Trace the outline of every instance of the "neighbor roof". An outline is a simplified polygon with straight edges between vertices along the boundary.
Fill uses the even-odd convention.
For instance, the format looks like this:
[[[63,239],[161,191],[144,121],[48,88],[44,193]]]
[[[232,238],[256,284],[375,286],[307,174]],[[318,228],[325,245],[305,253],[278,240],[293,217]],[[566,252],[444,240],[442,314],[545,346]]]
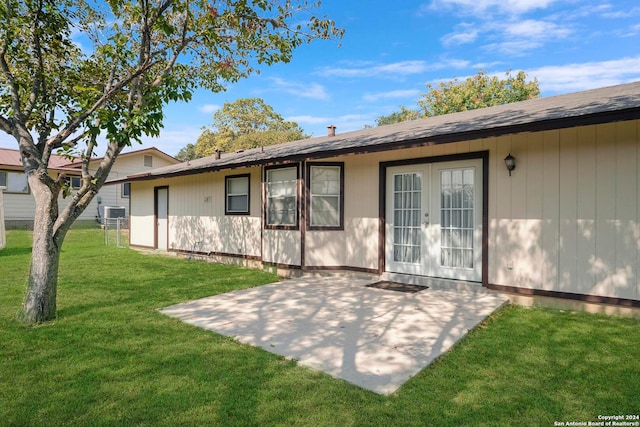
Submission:
[[[82,160],[70,160],[69,158],[54,154],[52,154],[48,166],[49,170],[72,171],[78,172],[82,164]],[[0,148],[0,167],[4,167],[14,169],[22,169],[23,167],[19,150],[15,149]],[[144,154],[154,154],[173,163],[179,163],[179,160],[154,147],[131,151],[120,154],[118,158]],[[91,162],[101,161],[102,157],[97,158],[92,158]]]
[[[142,149],[120,153],[118,158],[128,157],[136,155],[147,154],[154,154],[172,163],[179,163],[180,161],[174,157],[162,151],[155,147],[150,147]],[[95,158],[91,158],[91,162],[102,161],[103,157],[99,157]],[[81,160],[73,162],[72,167],[81,165],[82,161]]]
[[[8,167],[12,169],[22,169],[23,165],[21,159],[20,151],[16,149],[0,148],[0,167]],[[65,170],[70,171],[72,166],[69,159],[58,155],[52,154],[49,163],[49,169],[54,170]]]
[[[627,84],[544,98],[540,98],[497,106],[416,120],[329,136],[318,137],[222,155],[220,159],[211,156],[132,175],[116,182],[145,180],[167,177],[195,174],[225,169],[281,162],[332,157],[343,154],[382,151],[426,144],[439,144],[515,133],[564,128],[573,126],[603,123],[640,118],[640,81]]]

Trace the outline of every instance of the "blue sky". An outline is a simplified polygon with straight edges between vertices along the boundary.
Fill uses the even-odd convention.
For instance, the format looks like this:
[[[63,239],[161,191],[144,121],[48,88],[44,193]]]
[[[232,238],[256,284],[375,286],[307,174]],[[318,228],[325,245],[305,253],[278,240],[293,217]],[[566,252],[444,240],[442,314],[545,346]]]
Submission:
[[[203,126],[210,126],[212,114],[225,103],[246,97],[260,97],[288,120],[296,121],[306,132],[315,136],[324,136],[328,124],[337,125],[337,133],[361,129],[366,125],[374,125],[377,117],[399,110],[399,106],[414,107],[427,83],[437,84],[441,80],[464,79],[482,69],[491,74],[502,75],[508,70],[525,70],[530,78],[538,78],[543,97],[640,80],[640,4],[635,0],[596,1],[592,0],[483,0],[367,1],[324,0],[320,12],[327,15],[347,31],[339,41],[316,41],[297,49],[291,62],[261,69],[260,74],[228,86],[227,91],[215,94],[198,90],[189,103],[179,103],[166,106],[164,128],[159,138],[148,138],[134,149],[154,146],[174,156],[187,143],[195,143]],[[17,144],[8,136],[0,133],[0,147],[14,148]]]

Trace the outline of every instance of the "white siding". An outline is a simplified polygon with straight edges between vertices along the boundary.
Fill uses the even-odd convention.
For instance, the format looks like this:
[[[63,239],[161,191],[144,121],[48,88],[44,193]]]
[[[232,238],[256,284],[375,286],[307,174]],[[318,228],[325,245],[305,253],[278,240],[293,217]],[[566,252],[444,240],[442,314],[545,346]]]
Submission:
[[[154,181],[136,182],[131,184],[131,194],[136,203],[131,203],[130,220],[129,229],[130,227],[130,245],[151,248],[155,246],[155,224],[156,224],[154,212],[154,186],[158,184]]]
[[[6,244],[5,224],[4,217],[4,191],[6,187],[0,186],[0,249],[4,248]]]
[[[108,180],[114,180],[135,174],[176,163],[169,160],[150,151],[120,155],[116,160],[109,175]],[[122,197],[124,184],[104,185],[96,197],[92,202],[91,207],[87,209],[93,216],[97,215],[98,206],[97,199],[99,196],[102,206],[119,206],[124,207],[127,215],[129,214],[129,197]],[[144,166],[144,156],[151,156],[153,160],[153,167],[148,167]],[[100,163],[95,162],[90,169],[93,173]]]
[[[153,247],[155,232],[154,207],[154,188],[160,186],[169,186],[169,248],[173,250],[242,255],[253,257],[260,257],[261,251],[260,235],[261,229],[261,195],[260,168],[252,168],[242,172],[250,174],[250,215],[225,215],[225,176],[238,174],[234,172],[201,174],[165,180],[134,182],[131,189],[131,216],[130,241],[133,246]]]
[[[377,160],[370,156],[352,156],[341,159],[331,159],[344,162],[344,231],[306,231],[305,248],[305,266],[336,267],[345,266],[368,269],[378,269],[378,264],[379,230],[378,207],[378,180],[379,171]]]
[[[303,246],[300,230],[262,230],[260,168],[251,168],[251,216],[228,217],[224,216],[224,175],[243,173],[249,169],[203,174],[148,183],[133,183],[131,244],[148,245],[149,216],[153,216],[153,185],[169,185],[170,243],[173,249],[193,250],[197,242],[203,242],[197,250],[261,256],[263,261],[291,265],[301,265],[301,247],[305,247],[304,262],[305,267],[346,267],[375,270],[379,267],[379,167],[382,162],[488,150],[488,279],[491,284],[561,292],[633,299],[640,299],[640,281],[638,277],[640,261],[640,120],[512,135],[442,145],[332,158],[322,160],[344,162],[344,231],[306,231]],[[502,159],[509,153],[517,158],[517,166],[510,177]]]
[[[635,299],[640,297],[638,274],[638,243],[640,235],[638,205],[640,175],[638,171],[638,121],[631,121],[512,136],[512,147],[505,144],[497,144],[497,162],[510,151],[518,158],[518,165],[510,180],[503,164],[489,178],[497,181],[498,191],[490,193],[490,200],[495,200],[500,207],[510,199],[512,210],[502,209],[490,214],[490,255],[499,260],[489,271],[489,283],[572,293]],[[522,202],[524,194],[526,218],[519,218],[520,209],[514,206]],[[509,262],[513,264],[513,269],[506,267]],[[519,150],[512,148],[517,142]]]
[[[94,221],[98,215],[98,206],[124,206],[128,215],[129,209],[129,198],[122,198],[122,184],[103,186],[97,195],[77,220]],[[6,209],[5,215],[6,221],[33,221],[35,209],[35,202],[32,194],[24,194],[6,193],[5,198]],[[144,153],[133,153],[129,155],[122,155],[116,160],[107,180],[113,180],[152,169],[143,165]],[[153,167],[156,168],[175,163],[151,151],[145,154],[153,156]],[[67,205],[69,201],[61,196],[58,198],[59,210],[62,211]],[[98,167],[98,163],[94,163],[90,169],[92,173]],[[54,178],[58,175],[53,173]]]
[[[265,262],[291,266],[301,266],[301,232],[298,230],[263,230],[263,250],[262,259]]]

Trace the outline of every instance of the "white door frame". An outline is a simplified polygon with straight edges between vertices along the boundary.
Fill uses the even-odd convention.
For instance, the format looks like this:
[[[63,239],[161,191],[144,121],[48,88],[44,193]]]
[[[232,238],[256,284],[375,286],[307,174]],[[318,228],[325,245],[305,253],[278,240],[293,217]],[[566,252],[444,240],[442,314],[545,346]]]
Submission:
[[[381,228],[383,247],[381,254],[381,271],[437,277],[477,282],[481,282],[486,286],[488,276],[487,272],[488,258],[487,248],[488,204],[488,152],[475,153],[387,162],[381,164],[381,212],[383,228]],[[461,168],[474,171],[474,197],[473,258],[473,268],[467,269],[446,267],[441,264],[440,239],[441,235],[440,221],[441,213],[440,198],[442,170],[459,170]],[[423,251],[431,252],[425,255],[428,259],[421,259],[420,265],[408,263],[405,264],[394,262],[393,234],[394,230],[393,206],[394,200],[393,180],[394,175],[404,173],[421,173],[426,186],[423,190],[422,210],[419,217],[422,223],[420,234],[424,240]],[[415,229],[417,224],[415,217],[410,225]],[[416,234],[413,230],[405,231],[405,234]],[[426,212],[431,218],[423,218]],[[437,246],[432,243],[437,240]]]

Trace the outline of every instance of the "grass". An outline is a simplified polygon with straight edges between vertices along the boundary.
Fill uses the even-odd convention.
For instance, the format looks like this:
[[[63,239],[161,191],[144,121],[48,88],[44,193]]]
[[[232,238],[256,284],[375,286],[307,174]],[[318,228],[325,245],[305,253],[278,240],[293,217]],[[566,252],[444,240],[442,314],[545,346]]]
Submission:
[[[23,296],[30,257],[30,232],[13,230],[7,232],[8,247],[0,252],[0,426],[103,426],[126,425],[159,426],[194,425],[254,426],[291,425],[317,426],[484,425],[554,425],[555,421],[597,421],[598,415],[640,414],[640,320],[509,306],[496,313],[440,359],[422,371],[391,396],[380,396],[264,351],[182,323],[156,312],[158,308],[187,300],[272,282],[278,278],[265,272],[138,253],[128,249],[104,246],[100,230],[72,229],[63,248],[60,272],[57,320],[38,327],[24,327],[14,320]]]

